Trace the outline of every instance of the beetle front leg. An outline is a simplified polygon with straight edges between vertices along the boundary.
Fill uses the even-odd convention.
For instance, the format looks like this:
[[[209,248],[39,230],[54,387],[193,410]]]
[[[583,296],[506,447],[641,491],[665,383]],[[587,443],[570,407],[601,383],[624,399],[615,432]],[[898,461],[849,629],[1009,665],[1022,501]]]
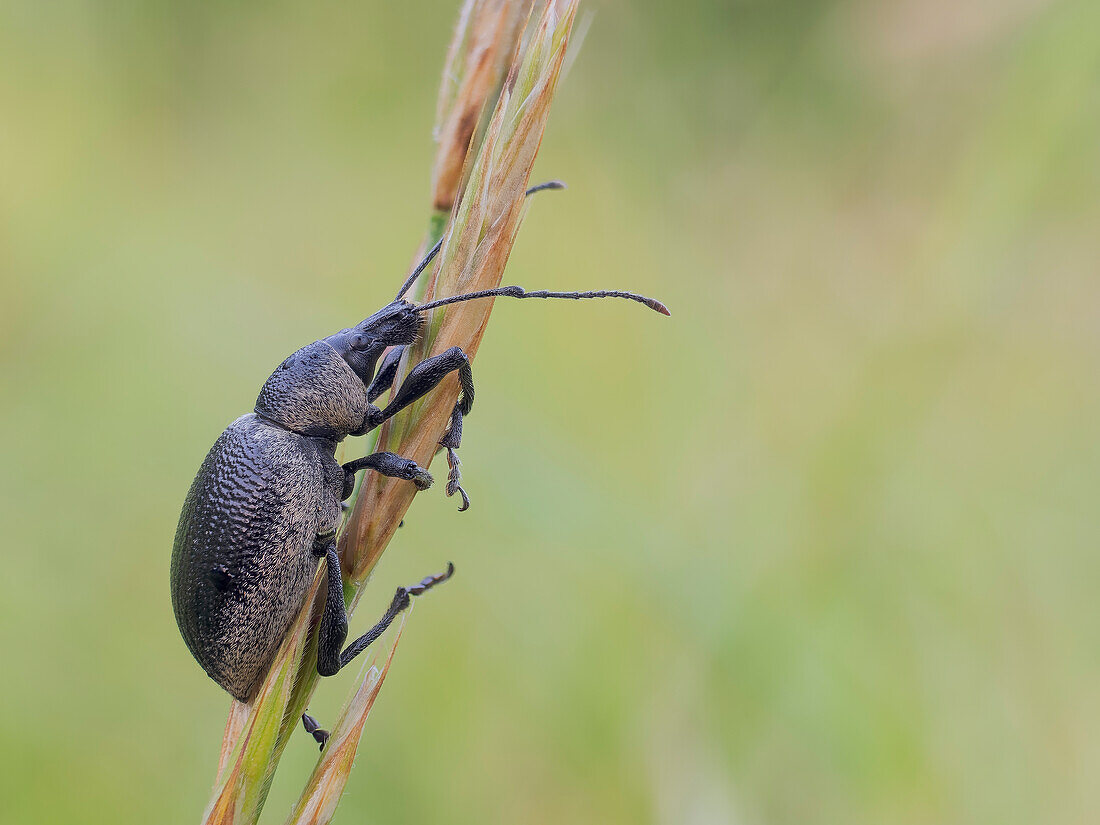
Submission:
[[[426,359],[415,366],[404,380],[391,402],[380,412],[378,424],[390,418],[398,412],[421,398],[437,386],[449,373],[457,371],[461,388],[461,394],[456,406],[461,408],[463,416],[469,414],[474,399],[474,389],[471,369],[468,357],[459,347],[452,347],[439,355]]]
[[[458,404],[453,410],[448,429],[439,442],[439,446],[446,450],[449,469],[448,480],[446,488],[446,495],[451,496],[456,492],[460,493],[463,502],[459,509],[460,512],[469,508],[470,500],[466,492],[459,483],[461,476],[460,468],[461,462],[457,455],[456,450],[461,444],[463,414]]]
[[[439,443],[446,451],[450,469],[446,494],[450,496],[460,492],[463,502],[460,511],[469,508],[469,498],[458,482],[461,476],[459,469],[460,462],[455,451],[461,443],[463,417],[471,412],[474,396],[474,388],[471,367],[467,356],[459,347],[452,347],[441,354],[425,360],[414,367],[404,381],[391,402],[380,414],[379,419],[384,421],[422,397],[441,382],[449,373],[457,371],[461,389],[459,398],[452,411],[449,428]]]
[[[402,355],[404,351],[404,346],[393,346],[388,350],[379,366],[375,376],[368,389],[367,395],[368,401],[372,403],[381,395],[392,387]]]

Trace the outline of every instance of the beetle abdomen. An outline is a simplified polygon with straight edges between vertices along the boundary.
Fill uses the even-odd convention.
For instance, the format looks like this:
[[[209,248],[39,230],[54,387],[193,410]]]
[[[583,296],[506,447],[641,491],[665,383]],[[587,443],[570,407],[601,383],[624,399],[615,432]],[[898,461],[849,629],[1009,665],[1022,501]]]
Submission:
[[[171,580],[173,606],[180,630],[193,655],[211,677],[236,698],[245,701],[252,696],[303,601],[318,563],[310,551],[315,535],[338,525],[341,478],[333,470],[339,468],[315,439],[303,437],[249,413],[231,424],[211,449],[198,472],[183,507],[173,549]]]

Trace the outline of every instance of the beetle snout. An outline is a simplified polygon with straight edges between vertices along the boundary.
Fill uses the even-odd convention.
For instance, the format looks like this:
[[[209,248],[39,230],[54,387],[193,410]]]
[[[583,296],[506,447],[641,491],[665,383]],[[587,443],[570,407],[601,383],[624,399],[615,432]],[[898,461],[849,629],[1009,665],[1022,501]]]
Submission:
[[[388,345],[406,345],[414,342],[423,324],[423,318],[415,310],[411,304],[402,301],[393,303],[382,311],[366,319],[357,326],[356,330],[364,335]]]

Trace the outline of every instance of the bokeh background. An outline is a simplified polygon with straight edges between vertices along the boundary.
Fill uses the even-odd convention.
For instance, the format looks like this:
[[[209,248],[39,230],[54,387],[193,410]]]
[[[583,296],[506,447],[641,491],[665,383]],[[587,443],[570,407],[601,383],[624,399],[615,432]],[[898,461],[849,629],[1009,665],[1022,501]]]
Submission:
[[[1100,231],[1100,5],[1093,0],[724,0],[677,3],[590,0],[591,28],[555,103],[535,178],[563,177],[572,188],[533,204],[511,261],[509,280],[538,288],[630,287],[664,298],[675,314],[666,320],[628,304],[499,304],[475,366],[479,399],[461,451],[473,508],[460,516],[438,488],[418,497],[354,623],[364,629],[397,585],[456,561],[458,576],[416,608],[368,730],[338,821],[393,823],[1072,823],[1094,821],[1100,798],[1100,516]],[[457,2],[110,2],[0,3],[0,515],[4,533],[0,599],[0,822],[195,823],[209,792],[228,699],[193,663],[175,629],[168,593],[169,555],[179,507],[202,456],[227,422],[249,409],[267,372],[296,347],[360,319],[390,298],[426,229],[434,97]],[[317,754],[305,734],[287,750],[266,814],[280,823]],[[353,676],[324,684],[312,711],[331,722]]]

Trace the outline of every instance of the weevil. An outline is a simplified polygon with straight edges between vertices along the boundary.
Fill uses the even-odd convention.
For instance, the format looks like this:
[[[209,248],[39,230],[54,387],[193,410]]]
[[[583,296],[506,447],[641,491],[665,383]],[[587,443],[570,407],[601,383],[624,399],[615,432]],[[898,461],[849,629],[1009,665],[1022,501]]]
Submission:
[[[303,602],[320,561],[326,564],[327,591],[318,634],[317,673],[333,676],[379,637],[413,598],[453,575],[454,567],[411,586],[398,588],[385,614],[371,629],[344,648],[348,631],[336,537],[344,502],[352,495],[357,471],[370,470],[428,489],[434,479],[424,467],[390,452],[378,452],[341,464],[335,459],[336,446],[346,437],[366,434],[435,388],[447,375],[457,371],[461,391],[439,446],[446,451],[450,470],[446,494],[460,493],[464,510],[470,501],[459,483],[457,454],[464,419],[471,411],[475,391],[469,358],[456,346],[415,365],[398,387],[393,387],[404,348],[416,341],[427,311],[457,302],[491,297],[580,299],[610,297],[632,299],[667,315],[664,304],[640,295],[618,291],[569,292],[527,291],[514,285],[452,296],[417,305],[403,297],[439,251],[442,242],[433,247],[401,287],[394,301],[357,324],[299,349],[280,364],[262,386],[253,411],[232,422],[213,445],[199,469],[183,505],[172,553],[171,590],[175,617],[188,648],[209,676],[235,698],[246,702],[254,696]],[[307,715],[302,722],[323,748],[327,734]],[[381,409],[373,403],[389,390],[390,402]],[[528,192],[561,186],[547,183]]]

